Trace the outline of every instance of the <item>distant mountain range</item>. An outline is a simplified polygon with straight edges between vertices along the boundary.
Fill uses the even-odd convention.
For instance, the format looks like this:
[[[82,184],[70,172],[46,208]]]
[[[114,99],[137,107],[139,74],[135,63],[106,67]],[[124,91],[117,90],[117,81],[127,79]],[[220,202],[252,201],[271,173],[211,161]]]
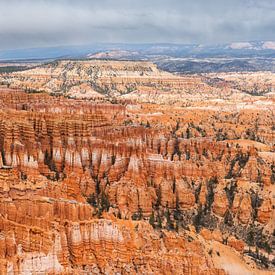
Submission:
[[[56,59],[95,59],[128,60],[142,60],[151,61],[158,65],[161,69],[176,73],[196,73],[219,72],[244,71],[270,71],[275,72],[275,41],[255,41],[253,42],[238,42],[227,44],[210,45],[190,44],[171,44],[167,43],[149,44],[97,44],[82,46],[73,46],[44,48],[24,49],[0,51],[0,62],[27,62],[50,61]]]
[[[136,58],[140,59],[158,55],[162,56],[165,55],[173,57],[195,57],[199,58],[210,57],[252,57],[250,56],[259,57],[275,57],[275,41],[257,41],[255,42],[239,42],[228,44],[209,45],[191,44],[171,44],[167,43],[145,44],[97,44],[81,46],[52,47],[46,48],[21,49],[13,50],[4,50],[0,51],[0,60],[31,59],[81,58],[87,57],[103,52],[123,51],[125,57]]]

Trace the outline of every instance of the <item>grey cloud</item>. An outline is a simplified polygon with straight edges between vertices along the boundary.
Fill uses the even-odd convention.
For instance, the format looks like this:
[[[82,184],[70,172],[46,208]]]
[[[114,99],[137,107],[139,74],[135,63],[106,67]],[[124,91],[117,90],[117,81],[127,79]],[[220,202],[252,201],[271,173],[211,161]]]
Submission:
[[[200,43],[216,43],[242,40],[274,40],[275,26],[275,19],[274,12],[275,4],[273,0],[263,0],[259,1],[253,0],[166,0],[134,0],[89,0],[23,0],[0,0],[0,49],[47,46],[74,44],[84,44],[98,42],[130,42],[134,43],[155,42]]]

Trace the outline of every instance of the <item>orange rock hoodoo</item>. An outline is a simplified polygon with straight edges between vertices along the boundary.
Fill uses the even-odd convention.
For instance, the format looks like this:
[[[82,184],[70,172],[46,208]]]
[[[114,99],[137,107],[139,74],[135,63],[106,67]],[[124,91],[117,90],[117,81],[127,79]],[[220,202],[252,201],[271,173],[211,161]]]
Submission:
[[[268,246],[272,248],[272,233],[274,229],[274,186],[275,178],[273,129],[269,115],[263,110],[226,110],[222,113],[215,108],[210,110],[186,108],[171,109],[167,106],[142,103],[126,104],[119,98],[116,105],[103,100],[86,101],[51,96],[44,93],[27,94],[19,90],[1,88],[0,96],[0,270],[7,273],[24,274],[31,272],[85,274],[226,274],[226,270],[214,260],[208,245],[212,240],[223,244],[225,248],[243,254],[246,246],[256,246],[263,250]],[[256,132],[251,132],[256,123]]]

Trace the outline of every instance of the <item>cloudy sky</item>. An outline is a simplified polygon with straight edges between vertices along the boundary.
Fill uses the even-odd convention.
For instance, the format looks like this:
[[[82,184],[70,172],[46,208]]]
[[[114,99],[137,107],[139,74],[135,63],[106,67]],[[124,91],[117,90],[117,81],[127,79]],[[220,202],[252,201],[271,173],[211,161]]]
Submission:
[[[255,40],[275,40],[275,0],[149,0],[26,0],[0,0],[0,49],[7,49],[41,47],[61,45],[78,45],[99,42],[116,42],[139,43],[159,42],[180,43],[216,43]]]

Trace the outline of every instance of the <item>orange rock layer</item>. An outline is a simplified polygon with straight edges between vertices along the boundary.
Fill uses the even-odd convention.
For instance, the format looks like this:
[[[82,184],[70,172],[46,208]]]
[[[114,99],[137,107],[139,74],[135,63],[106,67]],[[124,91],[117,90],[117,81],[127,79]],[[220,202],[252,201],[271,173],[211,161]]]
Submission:
[[[145,103],[136,109],[131,105],[125,105],[66,99],[62,97],[54,97],[44,94],[28,94],[3,88],[0,93],[0,207],[0,270],[7,273],[21,274],[39,272],[69,274],[226,274],[221,265],[217,267],[204,243],[214,239],[239,253],[243,253],[245,244],[263,249],[266,244],[271,245],[271,236],[274,229],[274,202],[271,195],[274,190],[275,173],[270,126],[266,114],[259,112],[258,141],[248,139],[251,122],[244,123],[240,129],[236,128],[242,116],[249,115],[244,111],[239,114],[239,121],[234,121],[229,113],[222,117],[210,112],[190,116],[193,112],[186,110],[182,116],[181,110],[163,109],[157,120],[155,115],[160,109]],[[230,131],[227,137],[218,125],[223,123]],[[248,239],[252,233],[255,239]]]

